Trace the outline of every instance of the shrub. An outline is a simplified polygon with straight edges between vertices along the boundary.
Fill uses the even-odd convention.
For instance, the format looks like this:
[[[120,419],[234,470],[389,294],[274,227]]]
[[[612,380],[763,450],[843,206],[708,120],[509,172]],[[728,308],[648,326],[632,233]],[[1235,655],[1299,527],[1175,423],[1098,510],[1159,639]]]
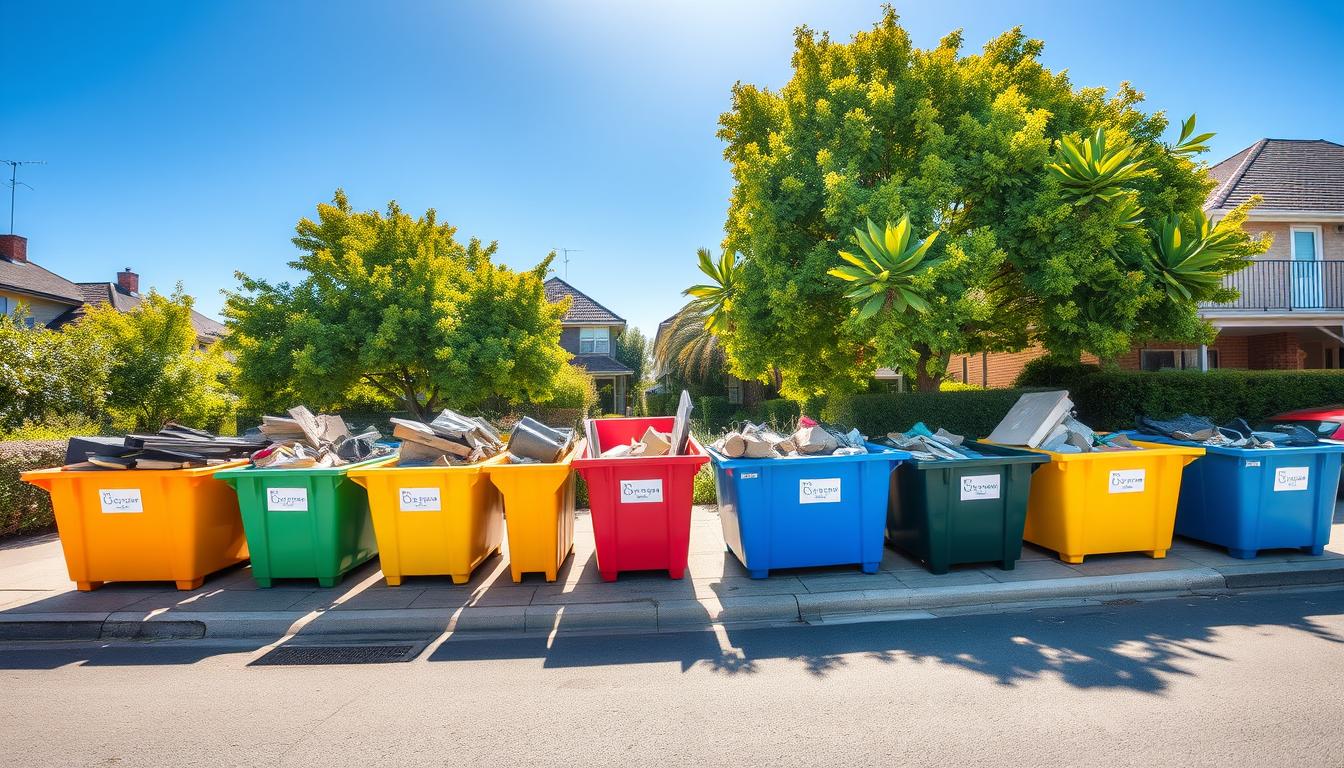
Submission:
[[[646,405],[646,411],[648,416],[674,416],[680,393],[678,391],[663,393],[645,393],[644,397]]]
[[[1240,416],[1254,423],[1281,412],[1301,408],[1344,403],[1344,375],[1337,371],[1248,371],[1236,370],[1139,372],[1101,369],[1081,377],[1070,390],[1080,419],[1094,428],[1111,430],[1132,428],[1137,415],[1167,418],[1187,413],[1209,417],[1219,424]]]
[[[694,400],[693,420],[697,422],[701,431],[709,433],[717,433],[726,430],[732,422],[746,416],[740,406],[729,403],[727,395],[721,396],[702,396]]]
[[[1082,378],[1097,372],[1101,369],[1096,364],[1085,364],[1077,361],[1047,355],[1030,361],[1024,367],[1014,382],[1014,387],[1038,387],[1073,390]]]
[[[800,414],[800,407],[797,402],[783,398],[762,401],[757,408],[756,420],[765,422],[780,428],[790,428],[795,425]]]
[[[553,387],[553,396],[535,404],[544,408],[557,409],[580,409],[584,414],[592,413],[598,402],[598,393],[592,377],[582,370],[571,365],[566,365],[557,373]]]
[[[946,392],[973,391],[979,391],[986,388],[981,385],[970,384],[953,381],[942,381],[939,386],[939,391]]]
[[[71,437],[105,434],[106,430],[103,425],[82,414],[71,413],[62,415],[49,415],[41,419],[26,422],[21,426],[8,432],[0,431],[0,441],[7,442],[65,440]]]
[[[931,429],[941,428],[970,437],[983,437],[993,430],[1024,390],[1002,389],[992,390],[941,392],[917,392],[831,396],[820,410],[820,418],[835,425],[856,428],[865,435],[880,436],[892,431],[902,431],[921,420]]]
[[[717,503],[715,474],[712,465],[706,464],[699,469],[693,480],[693,504],[699,504],[711,505]]]
[[[66,440],[43,440],[41,441],[7,442],[0,443],[0,537],[43,532],[53,529],[55,522],[50,498],[46,491],[23,482],[19,477],[23,471],[59,466],[64,463]]]

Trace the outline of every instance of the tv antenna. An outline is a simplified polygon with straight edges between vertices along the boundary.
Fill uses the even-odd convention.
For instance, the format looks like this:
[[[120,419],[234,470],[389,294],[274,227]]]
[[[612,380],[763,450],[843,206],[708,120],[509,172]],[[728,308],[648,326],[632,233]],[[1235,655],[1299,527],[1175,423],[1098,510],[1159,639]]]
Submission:
[[[582,249],[577,249],[558,247],[553,247],[552,251],[557,251],[562,254],[564,267],[564,277],[567,281],[568,275],[569,253],[575,253],[582,252]]]
[[[15,199],[17,187],[21,185],[33,189],[30,185],[17,181],[17,170],[20,165],[30,165],[45,164],[45,161],[27,160],[0,160],[0,163],[11,165],[11,181],[8,183],[11,188],[10,234],[14,234],[14,223]]]

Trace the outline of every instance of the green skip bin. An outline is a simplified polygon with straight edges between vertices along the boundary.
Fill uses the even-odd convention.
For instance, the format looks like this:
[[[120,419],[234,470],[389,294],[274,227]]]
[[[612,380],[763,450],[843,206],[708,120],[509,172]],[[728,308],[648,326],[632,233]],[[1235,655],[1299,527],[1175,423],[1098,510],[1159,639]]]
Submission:
[[[322,587],[334,587],[347,572],[374,557],[378,553],[366,490],[348,477],[349,470],[377,465],[394,457],[385,456],[335,468],[259,468],[250,466],[221,471],[214,476],[235,488],[251,559],[253,576],[258,586],[268,589],[276,578],[315,578]]]
[[[968,442],[963,446],[976,452],[980,457],[950,460],[907,460],[892,473],[888,506],[887,541],[894,547],[922,560],[934,574],[946,574],[952,564],[995,562],[1010,571],[1020,557],[1031,476],[1036,468],[1050,460],[1047,455],[978,442]]]

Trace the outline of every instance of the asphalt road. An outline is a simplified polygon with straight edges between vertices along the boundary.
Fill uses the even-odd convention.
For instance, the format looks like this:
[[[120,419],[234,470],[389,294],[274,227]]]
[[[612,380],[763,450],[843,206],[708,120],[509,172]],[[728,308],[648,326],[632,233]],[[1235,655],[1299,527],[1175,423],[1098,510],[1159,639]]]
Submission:
[[[1344,765],[1344,590],[1166,601],[927,620],[648,636],[449,640],[430,646],[410,663],[345,666],[253,666],[262,650],[201,644],[0,648],[0,755],[15,766],[122,766],[683,765],[1132,766]]]

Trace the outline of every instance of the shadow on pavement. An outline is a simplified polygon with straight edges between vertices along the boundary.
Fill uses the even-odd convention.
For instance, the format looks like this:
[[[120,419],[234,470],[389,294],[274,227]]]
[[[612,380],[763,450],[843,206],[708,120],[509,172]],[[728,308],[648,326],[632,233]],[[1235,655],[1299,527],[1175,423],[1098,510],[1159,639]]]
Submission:
[[[796,663],[822,678],[844,668],[855,654],[894,665],[936,663],[977,672],[1007,687],[1050,675],[1080,689],[1115,688],[1156,694],[1167,688],[1169,677],[1189,674],[1182,662],[1196,657],[1225,660],[1215,649],[1219,631],[1228,627],[1282,626],[1313,635],[1327,642],[1344,644],[1344,637],[1316,620],[1315,616],[1344,613],[1344,590],[1327,592],[1165,600],[1146,603],[1048,609],[1022,613],[952,617],[924,620],[765,629],[727,629],[721,636],[711,632],[593,637],[558,634],[552,638],[484,639],[452,636],[427,657],[432,663],[468,660],[541,659],[546,669],[677,661],[684,671],[701,664],[728,675],[758,673],[765,664]]]

